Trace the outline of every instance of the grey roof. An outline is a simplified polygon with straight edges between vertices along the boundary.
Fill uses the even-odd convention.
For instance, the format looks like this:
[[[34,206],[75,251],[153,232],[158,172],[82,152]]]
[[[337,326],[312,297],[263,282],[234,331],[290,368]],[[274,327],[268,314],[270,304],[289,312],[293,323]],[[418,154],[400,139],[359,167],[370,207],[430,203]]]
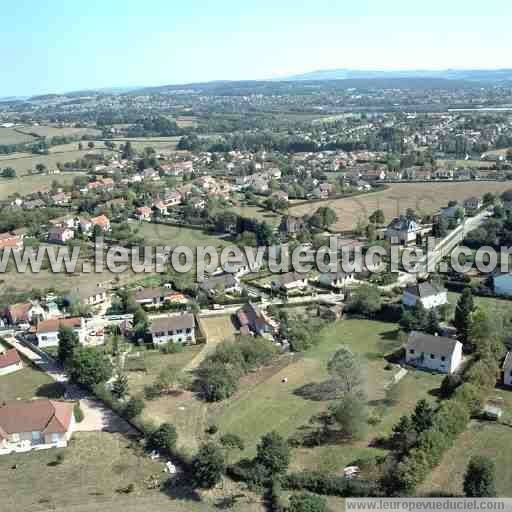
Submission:
[[[193,314],[187,313],[152,319],[150,330],[153,333],[179,329],[190,328],[194,328],[195,322]]]
[[[217,276],[213,276],[209,278],[200,284],[200,288],[206,291],[214,290],[218,286],[224,286],[224,288],[229,288],[235,286],[237,282],[234,276],[229,273],[224,273],[226,274],[221,274]]]
[[[410,219],[404,216],[400,216],[390,221],[392,222],[388,225],[388,229],[391,229],[399,231],[414,231],[419,229],[418,223],[414,219]]]
[[[433,283],[427,282],[423,282],[416,285],[406,287],[405,291],[411,294],[421,298],[425,298],[431,296],[433,296],[446,291],[443,286]]]
[[[504,360],[502,368],[505,373],[508,373],[511,369],[512,371],[512,352],[510,351],[508,351]]]
[[[170,294],[172,290],[161,287],[156,287],[154,288],[144,288],[140,290],[136,291],[134,297],[136,301],[145,300],[164,297]]]
[[[412,331],[409,335],[407,343],[407,350],[413,349],[417,352],[433,353],[439,355],[451,357],[456,347],[459,342],[455,339],[440,336],[436,336],[417,331]]]

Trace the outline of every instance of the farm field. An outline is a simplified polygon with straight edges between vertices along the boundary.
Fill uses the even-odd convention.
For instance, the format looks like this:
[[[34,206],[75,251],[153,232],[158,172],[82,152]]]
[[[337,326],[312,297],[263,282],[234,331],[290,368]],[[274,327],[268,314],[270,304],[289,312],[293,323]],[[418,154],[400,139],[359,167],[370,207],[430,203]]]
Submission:
[[[419,372],[411,372],[399,383],[396,403],[386,406],[384,386],[392,379],[392,372],[385,369],[386,362],[383,356],[392,353],[400,346],[396,338],[396,324],[359,320],[346,320],[329,325],[322,331],[322,339],[319,344],[277,371],[269,372],[268,377],[255,385],[242,387],[235,397],[212,407],[210,420],[217,424],[221,433],[232,432],[241,436],[246,441],[246,449],[242,456],[254,455],[257,442],[264,433],[275,430],[287,437],[296,433],[301,426],[306,425],[312,416],[324,410],[328,406],[328,402],[305,399],[296,391],[305,384],[324,381],[327,377],[326,364],[340,345],[346,344],[363,358],[367,383],[367,393],[370,401],[372,414],[380,418],[378,425],[371,428],[368,439],[355,445],[349,444],[328,445],[315,448],[305,448],[295,449],[292,464],[293,468],[325,469],[331,471],[337,470],[361,454],[376,450],[367,446],[374,436],[387,433],[402,414],[412,409],[421,397],[434,399],[430,391],[439,387],[442,376]],[[289,380],[283,383],[283,377]]]
[[[49,169],[56,168],[58,163],[72,162],[83,157],[90,149],[78,150],[75,144],[75,149],[70,151],[52,152],[46,155],[33,155],[25,154],[7,155],[10,157],[0,159],[0,167],[11,167],[16,170],[18,177],[28,174],[32,170],[34,170],[36,165],[41,164],[45,165]]]
[[[175,247],[182,245],[187,246],[193,249],[198,246],[209,245],[219,248],[229,245],[229,243],[213,235],[208,234],[199,229],[190,229],[190,228],[143,222],[138,225],[140,235],[144,237],[146,244],[157,246],[159,245]]]
[[[467,430],[458,437],[453,447],[446,452],[439,466],[434,469],[418,490],[418,495],[426,495],[440,493],[458,496],[463,496],[463,479],[469,459],[474,455],[481,455],[491,457],[496,463],[496,476],[497,496],[512,497],[512,469],[509,464],[512,456],[512,431],[510,427],[494,423],[488,423],[473,421]]]
[[[33,142],[36,138],[28,134],[21,133],[19,128],[10,128],[0,127],[0,145],[6,145],[28,143]]]
[[[64,172],[59,174],[47,175],[38,175],[24,176],[11,179],[0,179],[0,200],[5,199],[11,195],[17,193],[25,195],[40,191],[49,190],[53,181],[56,181],[62,184],[71,184],[75,176],[83,175],[83,173],[75,172]]]
[[[39,137],[47,137],[49,138],[57,136],[63,137],[64,136],[68,137],[97,136],[101,135],[101,131],[97,129],[91,128],[60,127],[56,127],[47,125],[39,125],[37,126],[24,126],[17,129],[20,132],[27,134],[33,134]]]
[[[480,182],[412,183],[398,183],[389,185],[388,189],[381,191],[348,198],[335,199],[318,203],[307,204],[289,207],[288,214],[299,215],[311,214],[321,206],[329,206],[337,212],[338,222],[333,226],[335,230],[353,230],[359,222],[367,223],[369,215],[378,209],[383,209],[387,223],[393,218],[411,208],[423,214],[432,214],[451,200],[457,200],[461,201],[471,196],[481,196],[487,192],[500,193],[507,189],[512,187],[512,183],[502,182],[478,181]]]

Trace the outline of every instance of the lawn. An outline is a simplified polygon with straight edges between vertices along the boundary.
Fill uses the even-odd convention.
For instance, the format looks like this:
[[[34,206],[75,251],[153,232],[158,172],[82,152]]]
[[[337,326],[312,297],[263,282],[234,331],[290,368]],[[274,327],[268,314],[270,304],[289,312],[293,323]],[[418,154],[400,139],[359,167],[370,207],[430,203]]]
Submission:
[[[50,191],[52,182],[55,181],[62,184],[70,184],[77,175],[82,175],[84,173],[66,172],[53,175],[39,175],[23,176],[12,179],[0,179],[0,200],[6,199],[11,195],[16,193],[26,195],[36,192]],[[4,166],[6,167],[10,165],[12,161],[4,161],[0,161],[0,167]]]
[[[501,316],[507,315],[512,316],[512,301],[504,299],[489,297],[482,297],[474,296],[474,302],[476,306],[481,308],[484,312],[488,313],[492,316],[498,314]],[[460,294],[452,292],[448,292],[448,299],[451,304],[455,306],[457,303]]]
[[[201,350],[202,346],[198,345],[196,346],[186,346],[183,352],[171,354],[164,354],[157,350],[140,351],[137,355],[136,351],[126,359],[128,367],[144,367],[146,371],[126,371],[127,375],[131,394],[136,394],[142,391],[145,385],[152,384],[160,372],[167,367],[171,367],[182,370]]]
[[[8,401],[19,399],[30,399],[40,396],[48,396],[54,388],[54,381],[45,373],[29,363],[25,361],[23,369],[8,375],[0,376],[0,399]]]
[[[497,495],[503,497],[512,497],[512,469],[510,462],[512,455],[512,428],[500,424],[479,422],[473,421],[467,430],[458,437],[453,447],[445,453],[440,465],[433,470],[418,490],[418,495],[428,495],[432,493],[446,493],[461,496],[463,492],[462,484],[467,465],[471,456],[476,455],[488,456],[493,459],[496,465],[496,475]]]
[[[281,220],[281,216],[278,215],[271,211],[266,210],[258,206],[239,206],[231,209],[236,213],[244,217],[255,219],[261,222],[265,221],[272,226],[278,226]]]
[[[307,424],[312,416],[326,409],[328,402],[309,400],[294,392],[304,384],[324,381],[327,377],[326,364],[340,345],[345,344],[362,357],[367,381],[367,392],[373,415],[381,418],[380,423],[371,429],[368,439],[356,445],[344,445],[324,446],[312,449],[295,449],[292,466],[296,469],[304,467],[334,470],[373,448],[368,448],[368,443],[373,437],[390,431],[392,426],[403,413],[411,410],[419,399],[423,397],[434,399],[431,392],[439,386],[442,376],[419,372],[411,372],[398,384],[397,403],[386,407],[384,385],[392,379],[392,372],[385,369],[386,362],[383,356],[396,350],[399,346],[396,336],[397,328],[395,324],[361,320],[345,320],[330,325],[323,330],[320,343],[276,372],[271,372],[267,378],[253,386],[247,385],[233,398],[212,408],[213,418],[221,432],[232,432],[241,436],[246,442],[245,456],[253,455],[258,439],[266,432],[276,430],[287,437],[297,432],[300,427]]]
[[[306,204],[288,208],[289,213],[295,215],[303,215],[312,213],[321,206],[329,206],[337,212],[338,220],[334,226],[335,230],[351,230],[357,226],[358,221],[367,222],[369,215],[378,209],[383,209],[387,223],[393,218],[411,208],[422,214],[432,214],[451,200],[457,200],[461,201],[471,196],[481,196],[487,192],[501,193],[512,185],[503,182],[479,181],[480,182],[410,183],[401,183],[391,184],[386,190],[347,198],[335,199],[318,203]]]
[[[193,249],[199,246],[211,246],[221,248],[230,244],[226,241],[197,229],[192,229],[184,227],[173,226],[143,222],[138,225],[140,235],[144,237],[146,244],[157,246],[170,246],[174,248],[178,246],[187,246]]]
[[[147,489],[147,478],[153,475],[160,480],[164,478],[162,462],[153,461],[148,457],[144,456],[140,445],[120,435],[101,432],[93,433],[75,433],[68,447],[64,449],[52,449],[0,457],[0,489],[3,510],[20,510],[27,512],[58,507],[66,508],[70,506],[94,502],[102,509],[110,509],[109,502],[115,503],[120,496],[121,489],[133,483],[135,487],[134,496],[158,496],[160,491]],[[54,464],[58,453],[64,454],[64,461],[60,464]]]
[[[214,315],[216,316],[203,317],[200,319],[201,325],[205,333],[209,343],[221,341],[234,338],[236,330],[230,315]]]

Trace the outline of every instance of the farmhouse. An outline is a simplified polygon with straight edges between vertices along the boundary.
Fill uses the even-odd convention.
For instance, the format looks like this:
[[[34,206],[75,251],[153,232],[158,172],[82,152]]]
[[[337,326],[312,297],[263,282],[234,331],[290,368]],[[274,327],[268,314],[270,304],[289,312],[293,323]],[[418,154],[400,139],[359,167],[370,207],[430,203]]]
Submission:
[[[83,318],[79,317],[70,317],[72,318],[44,320],[38,323],[35,330],[37,341],[37,345],[41,348],[54,346],[58,346],[58,334],[60,327],[70,327],[77,334],[80,344],[85,344],[86,335],[85,322]]]
[[[23,367],[22,361],[16,349],[12,348],[13,349],[9,349],[2,353],[0,353],[0,377],[17,371],[22,369]]]
[[[35,449],[45,449],[55,447],[66,447],[72,434],[75,422],[73,414],[73,403],[46,399],[39,399],[35,400],[21,400],[0,404],[0,454],[25,452]]]
[[[195,343],[195,322],[194,315],[187,313],[183,313],[178,315],[174,315],[162,318],[153,318],[150,330],[153,342],[156,345],[169,342],[180,343]]]
[[[406,287],[402,296],[402,303],[406,306],[414,307],[419,300],[425,309],[431,309],[448,303],[447,290],[441,286],[434,283],[424,282],[412,286]]]
[[[422,332],[412,331],[409,336],[405,349],[405,359],[407,364],[421,368],[428,369],[450,374],[456,371],[462,362],[462,344],[457,340],[450,338],[430,335]]]

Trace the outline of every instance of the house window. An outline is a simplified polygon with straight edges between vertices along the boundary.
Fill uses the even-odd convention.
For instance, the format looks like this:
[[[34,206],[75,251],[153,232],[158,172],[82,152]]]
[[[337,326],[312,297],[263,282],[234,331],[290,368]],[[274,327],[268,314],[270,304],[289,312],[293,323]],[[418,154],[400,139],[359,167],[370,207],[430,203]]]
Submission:
[[[188,334],[191,332],[191,328],[187,328],[186,331],[187,335]]]
[[[182,334],[183,333],[183,329],[178,329],[177,332],[177,334]]]
[[[33,442],[37,442],[40,441],[41,435],[42,434],[38,431],[32,431],[31,434],[32,440]]]
[[[430,354],[430,358],[433,359],[435,359],[435,355],[434,354]]]
[[[445,355],[444,357],[443,355],[441,358],[441,362],[442,360],[444,362],[446,359]]]
[[[413,349],[411,349],[409,350],[410,354],[414,354],[415,352],[415,350]]]
[[[60,441],[60,437],[59,433],[52,433],[51,436],[51,441],[52,443],[56,443]]]

